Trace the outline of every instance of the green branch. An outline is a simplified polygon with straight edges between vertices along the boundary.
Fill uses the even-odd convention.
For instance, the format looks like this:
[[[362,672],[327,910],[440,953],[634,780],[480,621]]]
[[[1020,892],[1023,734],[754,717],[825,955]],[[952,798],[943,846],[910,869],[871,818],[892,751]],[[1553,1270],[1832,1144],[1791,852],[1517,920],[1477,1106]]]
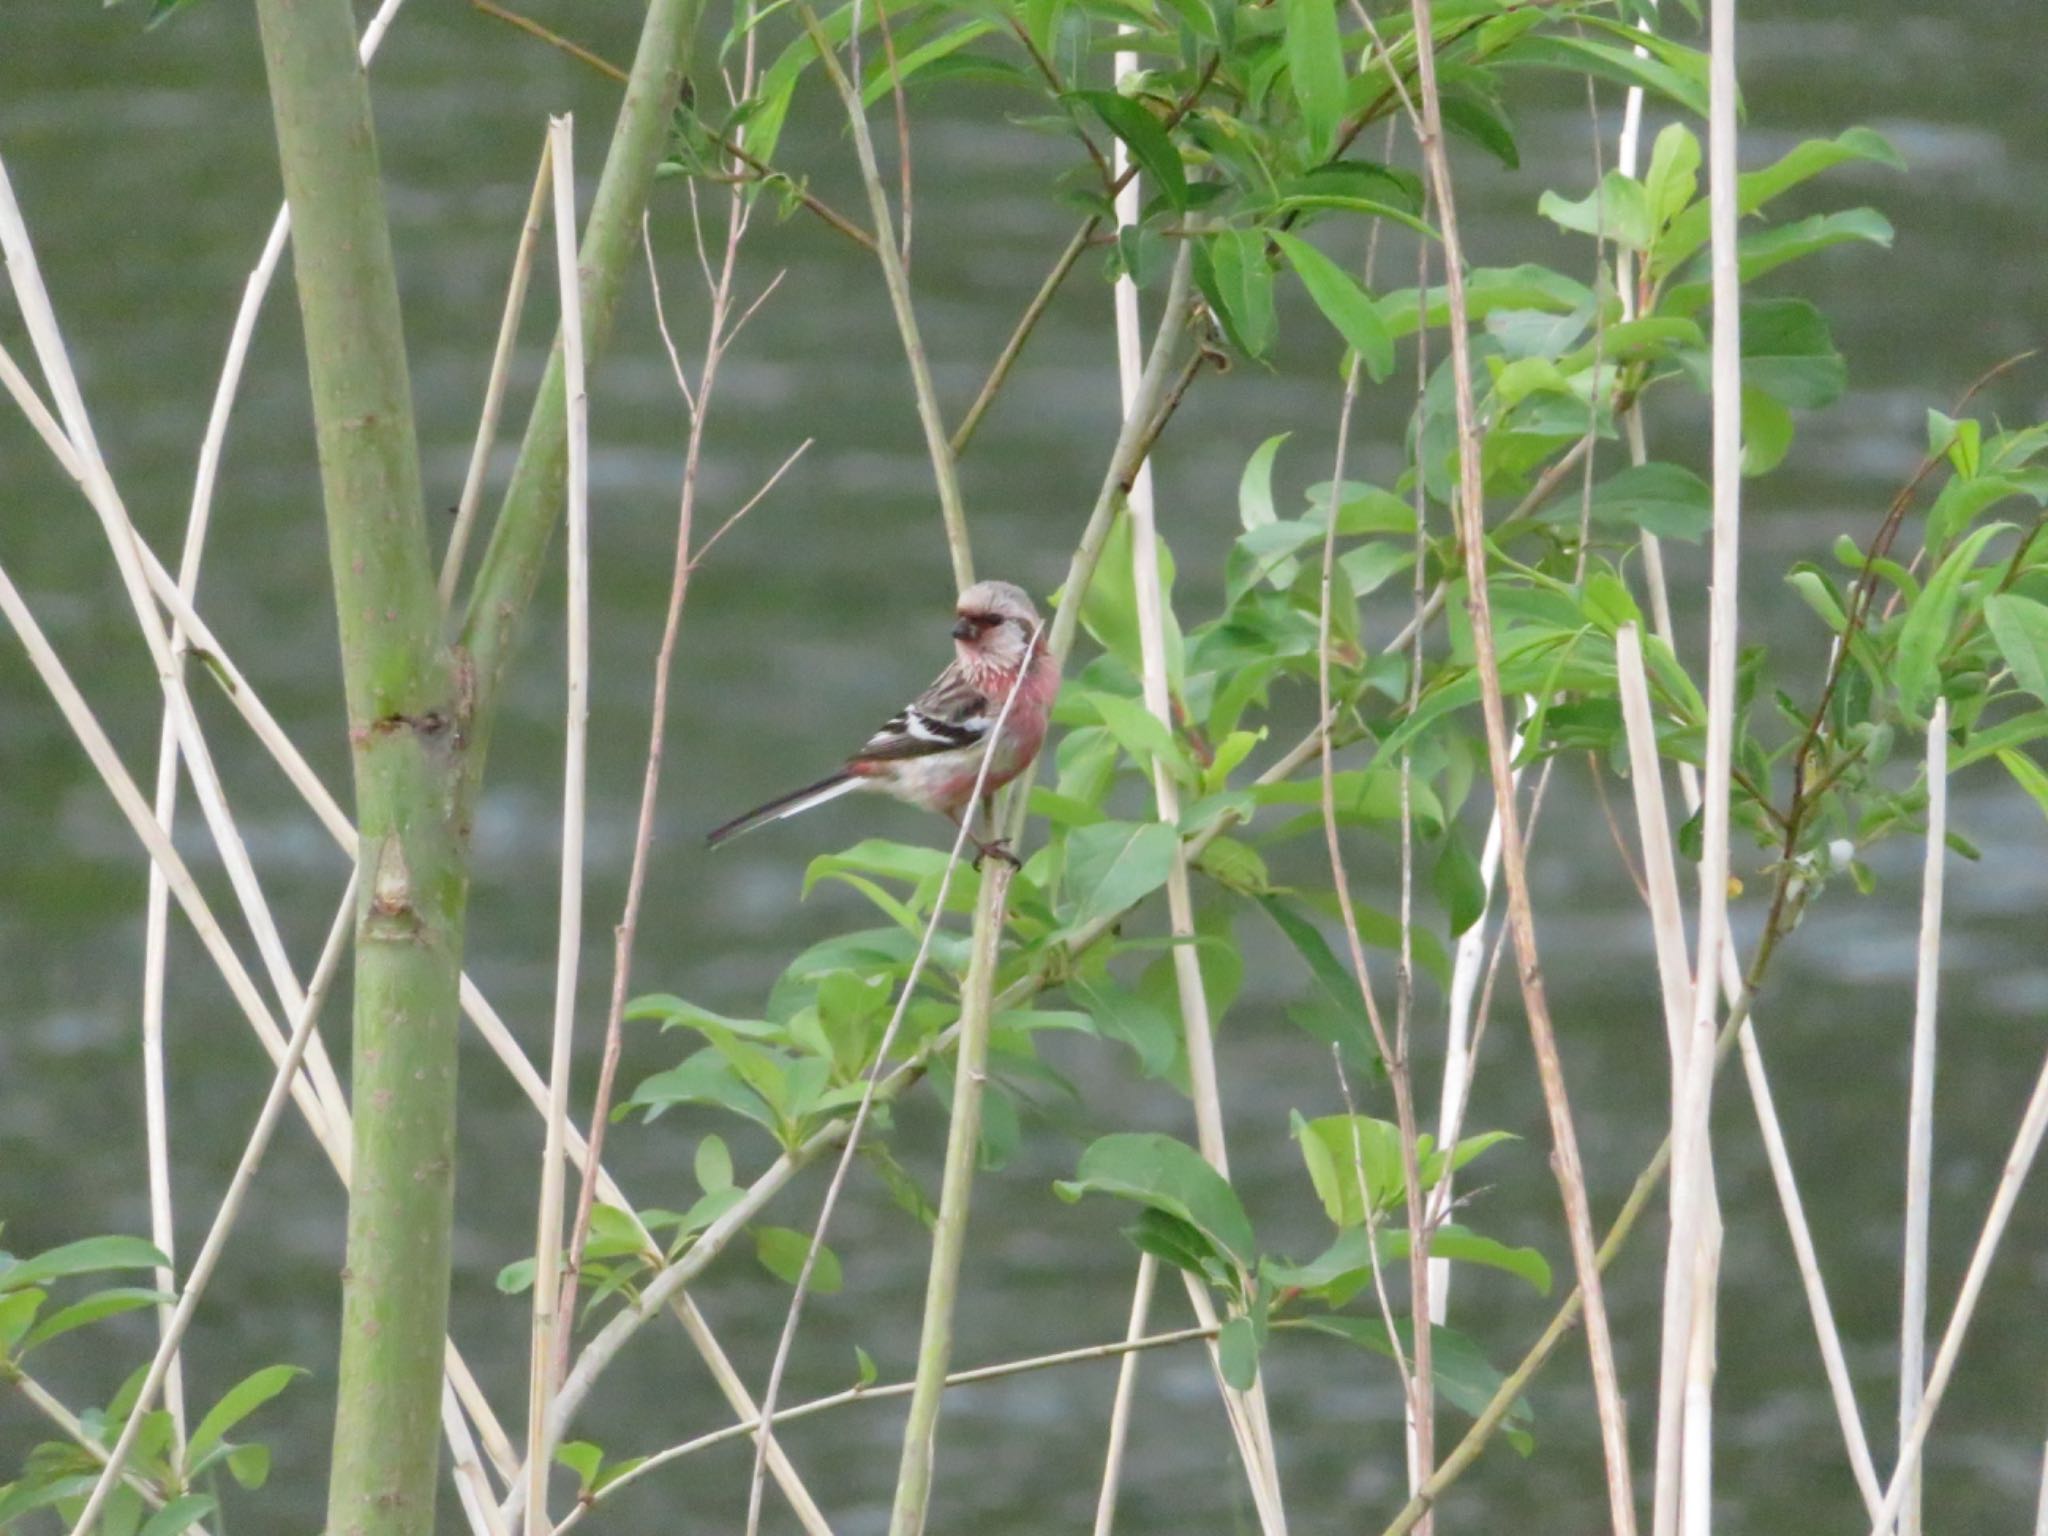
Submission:
[[[892,1536],[920,1536],[925,1529],[935,1460],[940,1404],[951,1361],[955,1311],[975,1167],[980,1155],[980,1131],[988,1056],[994,982],[1013,866],[997,859],[984,880],[975,917],[972,952],[964,989],[950,1125],[930,1264],[915,1383],[905,1431],[890,1530]]]
[[[563,354],[556,337],[498,518],[475,580],[458,643],[473,670],[474,709],[464,803],[472,803],[481,774],[493,712],[552,534],[564,514],[567,450]],[[704,0],[651,0],[604,168],[591,206],[579,255],[586,360],[594,367],[608,341],[655,172],[663,155]]]
[[[424,1536],[432,1530],[452,1214],[458,978],[467,887],[466,844],[450,811],[463,733],[431,566],[397,291],[368,95],[347,0],[258,0],[285,191],[294,216],[294,264],[305,335],[336,595],[360,834],[352,1078],[356,1102],[335,1438],[327,1520],[329,1532]]]

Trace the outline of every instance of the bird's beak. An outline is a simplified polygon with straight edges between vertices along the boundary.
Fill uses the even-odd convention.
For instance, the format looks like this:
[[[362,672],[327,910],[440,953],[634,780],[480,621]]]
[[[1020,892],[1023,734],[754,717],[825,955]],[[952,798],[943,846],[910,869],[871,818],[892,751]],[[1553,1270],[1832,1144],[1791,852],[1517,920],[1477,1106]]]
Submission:
[[[974,640],[980,632],[972,620],[965,616],[957,617],[950,633],[955,640],[964,642]]]

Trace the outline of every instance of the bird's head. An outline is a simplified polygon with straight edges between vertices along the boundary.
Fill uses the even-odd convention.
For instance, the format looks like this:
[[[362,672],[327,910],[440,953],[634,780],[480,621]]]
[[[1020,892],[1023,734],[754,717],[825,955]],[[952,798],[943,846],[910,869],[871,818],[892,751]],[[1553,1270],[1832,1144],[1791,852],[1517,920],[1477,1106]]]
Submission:
[[[1024,667],[1033,639],[1040,628],[1040,617],[1030,597],[1019,587],[1003,581],[979,581],[960,596],[951,632],[961,666],[973,673],[1000,673],[1014,676]]]

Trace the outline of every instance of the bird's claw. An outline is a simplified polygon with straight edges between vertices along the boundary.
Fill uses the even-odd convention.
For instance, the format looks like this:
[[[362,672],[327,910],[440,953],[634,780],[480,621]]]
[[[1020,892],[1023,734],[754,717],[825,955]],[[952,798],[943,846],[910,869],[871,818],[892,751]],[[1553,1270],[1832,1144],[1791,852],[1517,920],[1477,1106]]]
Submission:
[[[982,867],[984,860],[992,857],[1007,864],[1014,870],[1021,871],[1022,863],[1012,851],[1007,838],[999,838],[986,842],[977,841],[977,851],[972,866],[978,873]]]

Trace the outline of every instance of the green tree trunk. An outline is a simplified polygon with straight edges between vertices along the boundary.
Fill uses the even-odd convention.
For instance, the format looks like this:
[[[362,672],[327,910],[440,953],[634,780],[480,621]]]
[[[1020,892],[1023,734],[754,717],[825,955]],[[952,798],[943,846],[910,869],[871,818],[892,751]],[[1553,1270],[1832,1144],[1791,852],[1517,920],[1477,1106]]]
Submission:
[[[349,0],[257,0],[285,189],[293,210],[295,274],[305,332],[336,594],[360,837],[352,1072],[355,1122],[335,1437],[328,1510],[330,1536],[428,1536],[433,1527],[453,1193],[458,992],[469,863],[468,830],[494,685],[480,690],[467,650],[446,644],[430,554],[396,285],[366,80],[358,60]],[[593,357],[606,333],[672,117],[701,0],[653,0],[581,256],[588,351]],[[514,573],[480,587],[474,631],[496,684],[563,501],[563,397],[558,350],[533,417],[485,569]]]
[[[450,812],[464,729],[431,568],[398,300],[367,91],[347,0],[258,0],[286,195],[293,209],[295,278],[304,323],[337,604],[360,837],[352,1074],[355,1120],[329,1532],[424,1534],[432,1530],[453,1185],[457,1000],[468,853]]]

